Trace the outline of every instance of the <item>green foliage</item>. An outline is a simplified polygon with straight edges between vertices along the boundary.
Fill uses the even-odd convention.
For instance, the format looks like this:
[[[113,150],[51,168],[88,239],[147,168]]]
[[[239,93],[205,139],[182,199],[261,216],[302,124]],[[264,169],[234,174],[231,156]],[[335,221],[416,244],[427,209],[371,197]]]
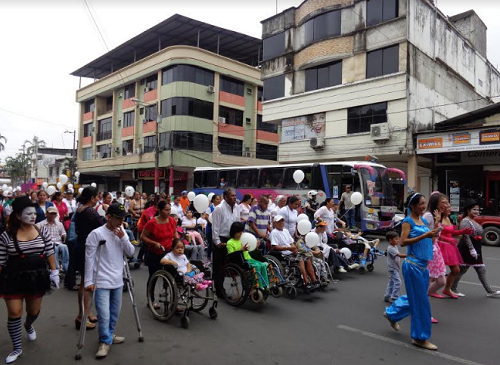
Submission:
[[[15,157],[7,157],[5,160],[6,165],[5,166],[5,170],[8,175],[11,178],[13,185],[17,185],[23,182],[26,182],[29,177],[30,173],[31,161],[27,155],[23,155],[22,153],[18,153]]]

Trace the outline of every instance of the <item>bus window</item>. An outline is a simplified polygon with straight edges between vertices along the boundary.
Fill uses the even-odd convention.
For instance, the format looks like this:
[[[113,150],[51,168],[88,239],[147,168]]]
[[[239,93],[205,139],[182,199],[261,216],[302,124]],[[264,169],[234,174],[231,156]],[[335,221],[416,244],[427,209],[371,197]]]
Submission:
[[[256,188],[258,183],[258,170],[256,169],[246,169],[244,170],[240,170],[238,176],[238,187],[245,188]]]
[[[205,187],[217,187],[218,185],[217,174],[218,176],[218,171],[205,171],[203,174],[203,182],[202,186]]]
[[[203,185],[203,173],[202,171],[198,171],[194,173],[194,187],[197,188],[201,188]]]
[[[293,180],[293,175],[295,171],[300,169],[304,172],[305,176],[304,180],[299,184],[299,188],[306,189],[310,188],[311,179],[312,175],[311,171],[311,167],[305,167],[299,168],[293,167],[295,168],[287,168],[285,173],[284,184],[283,188],[296,189],[297,187],[297,183]]]
[[[342,165],[330,165],[326,166],[327,176],[329,187],[332,193],[331,197],[335,199],[339,199],[341,195],[342,191],[342,185],[341,181],[342,171]]]
[[[223,170],[219,172],[219,187],[235,187],[236,185],[236,180],[237,170]],[[224,186],[221,184],[225,184]],[[224,181],[221,180],[224,179]]]
[[[320,165],[314,165],[312,169],[312,176],[310,184],[310,188],[316,190],[321,190],[325,191],[325,187],[323,181],[321,167]]]
[[[269,169],[262,169],[260,175],[260,182],[259,186],[262,188],[283,188],[283,168],[271,168]]]

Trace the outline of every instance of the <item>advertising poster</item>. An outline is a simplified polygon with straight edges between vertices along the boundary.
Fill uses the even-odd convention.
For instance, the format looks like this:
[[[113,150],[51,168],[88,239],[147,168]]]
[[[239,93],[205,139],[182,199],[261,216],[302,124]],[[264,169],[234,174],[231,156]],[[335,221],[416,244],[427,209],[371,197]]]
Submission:
[[[282,120],[282,127],[281,142],[287,142],[311,139],[314,137],[325,137],[326,119],[326,114],[324,113],[310,115]]]
[[[450,180],[449,183],[449,191],[451,210],[453,212],[459,212],[460,208],[460,189],[459,182],[455,180]]]

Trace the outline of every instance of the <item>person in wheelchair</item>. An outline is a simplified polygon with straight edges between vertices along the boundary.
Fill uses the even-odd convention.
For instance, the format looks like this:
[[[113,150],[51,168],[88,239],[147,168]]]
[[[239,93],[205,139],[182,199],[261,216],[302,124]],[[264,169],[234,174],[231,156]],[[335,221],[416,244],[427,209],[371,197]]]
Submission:
[[[184,253],[185,246],[184,243],[181,239],[174,239],[172,247],[173,247],[172,251],[166,254],[159,262],[163,265],[172,265],[176,268],[178,273],[183,276],[185,282],[190,285],[194,286],[197,291],[201,291],[212,285],[212,280],[204,280],[204,273],[200,272],[195,266],[191,264]]]
[[[262,262],[256,260],[251,257],[247,246],[242,246],[240,239],[245,229],[245,225],[241,222],[234,222],[231,226],[230,231],[230,235],[231,239],[227,243],[227,248],[228,254],[238,251],[242,251],[245,260],[250,266],[256,270],[259,284],[259,287],[266,291],[269,289],[269,280],[267,270],[268,263]]]
[[[361,268],[366,266],[366,260],[370,251],[372,248],[377,249],[378,244],[381,243],[379,239],[372,240],[368,240],[362,236],[362,232],[360,231],[355,234],[348,230],[343,231],[343,241],[347,246],[343,247],[348,247],[348,245],[359,244],[364,246],[363,252],[360,256],[361,263],[360,264]]]
[[[319,286],[323,287],[327,286],[330,282],[328,278],[328,267],[326,262],[320,250],[315,251],[307,246],[303,237],[302,237],[296,241],[296,245],[299,254],[305,257],[311,261],[316,270],[315,273],[317,274],[319,281]]]
[[[191,240],[191,236],[186,233],[185,229],[178,225],[177,225],[176,230],[178,235],[183,242],[185,246],[185,250],[188,254],[188,257],[193,260],[199,260],[204,261],[204,246],[200,245],[192,244]],[[177,224],[178,224],[179,220],[175,207],[172,208],[171,216]]]
[[[285,221],[284,217],[278,214],[274,219],[274,228],[269,237],[271,244],[271,250],[276,252],[277,250],[281,255],[296,258],[299,262],[299,268],[304,284],[304,289],[305,293],[309,294],[311,290],[316,289],[319,285],[317,281],[312,262],[312,259],[307,258],[299,254],[298,250],[292,237],[287,229],[284,229]]]

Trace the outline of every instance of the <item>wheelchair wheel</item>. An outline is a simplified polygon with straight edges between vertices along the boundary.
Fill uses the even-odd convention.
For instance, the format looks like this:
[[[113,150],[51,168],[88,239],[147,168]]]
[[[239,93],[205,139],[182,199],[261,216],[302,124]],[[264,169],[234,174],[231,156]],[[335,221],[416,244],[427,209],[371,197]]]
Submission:
[[[178,301],[178,289],[175,280],[170,273],[164,270],[159,270],[152,276],[148,283],[148,305],[155,318],[156,319],[162,321],[168,321],[176,312]]]
[[[283,266],[279,259],[271,255],[264,255],[264,258],[268,260],[273,267],[278,270],[281,275],[284,276],[285,271]]]
[[[264,294],[262,290],[258,288],[255,288],[251,293],[251,295],[250,295],[253,302],[257,304],[263,304],[265,300],[264,298]]]
[[[181,322],[180,320],[181,326],[182,328],[187,329],[189,327],[190,321],[189,317],[187,315],[183,315],[181,318]]]
[[[193,291],[192,296],[192,311],[197,312],[199,312],[203,310],[207,305],[209,301],[208,297],[209,295],[209,290],[208,288],[202,291]]]
[[[242,269],[238,265],[232,264],[228,264],[224,266],[223,289],[225,299],[230,305],[235,306],[239,306],[243,304],[246,300],[249,294],[249,281]]]
[[[218,315],[218,314],[215,308],[213,307],[212,306],[209,310],[209,315],[211,319],[217,319]]]
[[[272,288],[271,288],[270,292],[273,297],[278,298],[282,296],[283,292],[283,291],[282,287],[274,287]]]
[[[293,299],[295,299],[297,297],[298,293],[296,288],[291,286],[290,286],[285,289],[285,292],[288,298]]]
[[[368,264],[366,267],[366,269],[370,272],[372,272],[374,269],[374,265],[372,264]]]

